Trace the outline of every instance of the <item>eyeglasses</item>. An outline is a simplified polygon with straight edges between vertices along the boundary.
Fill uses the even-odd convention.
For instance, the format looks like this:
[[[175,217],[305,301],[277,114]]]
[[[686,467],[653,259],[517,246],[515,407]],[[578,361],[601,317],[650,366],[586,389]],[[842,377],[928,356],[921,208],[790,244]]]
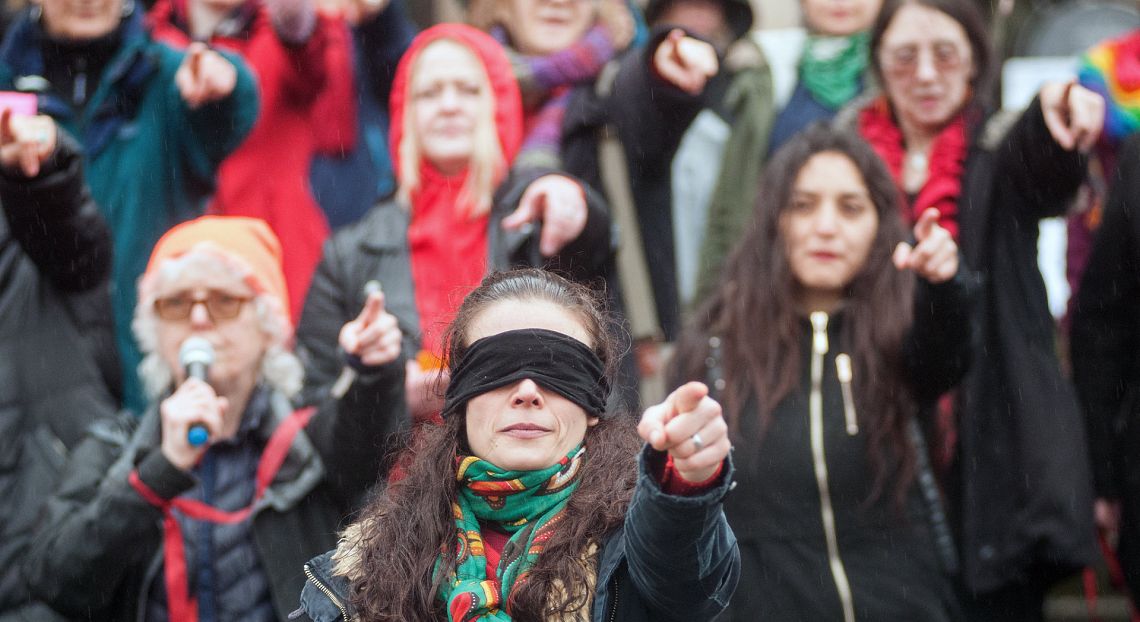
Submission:
[[[187,320],[196,304],[204,304],[211,319],[215,321],[233,319],[239,315],[245,303],[249,302],[253,298],[234,295],[223,291],[209,289],[205,297],[195,297],[189,292],[181,292],[168,297],[156,299],[154,305],[156,313],[161,319],[171,321],[178,321]]]
[[[884,72],[899,77],[908,77],[914,75],[918,67],[922,51],[926,49],[930,50],[933,66],[940,72],[954,72],[964,65],[964,55],[957,44],[949,41],[938,41],[927,47],[914,44],[906,45],[890,50],[885,50],[881,53],[880,60]]]

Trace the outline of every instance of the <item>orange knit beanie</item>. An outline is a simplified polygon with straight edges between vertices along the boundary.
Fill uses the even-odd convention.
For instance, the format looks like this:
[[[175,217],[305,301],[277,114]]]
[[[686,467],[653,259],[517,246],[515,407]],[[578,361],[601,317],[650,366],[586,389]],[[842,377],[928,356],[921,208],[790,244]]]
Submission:
[[[237,261],[249,269],[247,284],[257,292],[271,295],[279,301],[281,310],[289,309],[286,285],[281,265],[281,247],[277,237],[263,220],[254,218],[233,216],[205,216],[177,225],[164,234],[156,244],[143,277],[144,282],[152,278],[163,261],[178,257],[192,250],[200,249],[219,253]]]

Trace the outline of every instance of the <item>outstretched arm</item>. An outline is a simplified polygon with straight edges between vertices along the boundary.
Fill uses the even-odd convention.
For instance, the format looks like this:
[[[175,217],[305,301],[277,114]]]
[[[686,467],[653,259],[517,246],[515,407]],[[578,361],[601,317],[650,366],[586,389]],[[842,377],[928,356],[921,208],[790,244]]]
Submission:
[[[626,557],[632,581],[645,602],[654,607],[657,619],[678,620],[711,619],[727,605],[739,579],[740,557],[735,538],[722,511],[721,502],[731,486],[732,466],[728,457],[730,444],[719,404],[707,396],[707,386],[692,381],[673,392],[664,403],[647,409],[637,430],[648,445],[641,455],[639,480],[625,522]],[[667,456],[672,457],[674,468],[683,480],[693,483],[705,482],[720,471],[719,481],[705,492],[694,496],[675,496],[664,493],[652,473],[661,471],[656,463]]]
[[[934,400],[957,384],[967,371],[973,351],[973,332],[970,319],[976,285],[960,260],[959,250],[950,233],[937,224],[940,216],[937,209],[929,208],[920,217],[914,228],[916,243],[914,247],[901,242],[893,257],[897,269],[914,271],[918,278],[915,296],[914,317],[911,331],[904,345],[904,360],[911,387],[920,401],[927,402]]]
[[[998,145],[998,176],[1009,180],[1009,186],[1026,200],[1010,202],[1031,210],[1021,216],[1028,222],[1059,215],[1066,211],[1074,194],[1084,179],[1088,163],[1087,151],[1096,143],[1103,121],[1104,103],[1100,96],[1079,86],[1053,83],[1046,85]]]
[[[59,130],[49,117],[22,117],[5,110],[0,116],[0,201],[12,235],[45,278],[63,292],[86,291],[105,281],[110,273],[112,243],[109,230],[90,194],[83,176],[82,157],[74,140]]]

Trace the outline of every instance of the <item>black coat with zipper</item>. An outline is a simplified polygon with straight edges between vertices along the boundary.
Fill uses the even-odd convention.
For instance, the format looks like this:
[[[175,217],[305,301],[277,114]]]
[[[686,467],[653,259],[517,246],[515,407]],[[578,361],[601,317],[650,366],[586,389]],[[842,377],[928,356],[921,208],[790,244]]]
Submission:
[[[839,580],[832,570],[839,563],[850,587],[850,608],[858,621],[915,620],[930,622],[957,620],[958,608],[951,580],[940,557],[931,526],[931,508],[920,493],[916,477],[909,486],[901,509],[895,500],[895,475],[889,473],[880,496],[872,497],[874,475],[868,457],[868,421],[875,414],[865,412],[851,382],[841,383],[836,360],[849,349],[843,310],[824,316],[827,350],[822,356],[820,428],[815,429],[811,414],[813,342],[815,330],[807,317],[802,322],[801,376],[798,387],[776,406],[762,434],[754,400],[739,417],[740,431],[735,441],[739,486],[726,502],[726,514],[740,542],[742,559],[741,585],[722,621],[778,620],[785,622],[845,619]],[[954,280],[935,286],[919,280],[915,303],[915,322],[904,345],[905,383],[928,416],[934,399],[959,381],[967,367],[973,347],[968,318],[973,286],[961,272]],[[827,514],[833,517],[836,554],[829,552]],[[854,368],[852,377],[872,377],[886,371]],[[822,452],[817,455],[812,442],[813,432],[822,437]]]
[[[103,375],[96,352],[103,348],[113,352],[109,319],[101,329],[86,319],[111,310],[105,283],[110,273],[112,237],[85,185],[78,148],[70,137],[60,133],[57,147],[34,179],[10,172],[0,172],[0,200],[5,218],[0,219],[0,497],[5,501],[0,506],[0,620],[48,621],[56,618],[40,604],[32,601],[25,585],[23,563],[43,504],[60,477],[69,453],[79,444],[91,422],[114,415],[119,403],[110,387],[116,381]],[[108,367],[114,371],[118,366],[111,354]]]

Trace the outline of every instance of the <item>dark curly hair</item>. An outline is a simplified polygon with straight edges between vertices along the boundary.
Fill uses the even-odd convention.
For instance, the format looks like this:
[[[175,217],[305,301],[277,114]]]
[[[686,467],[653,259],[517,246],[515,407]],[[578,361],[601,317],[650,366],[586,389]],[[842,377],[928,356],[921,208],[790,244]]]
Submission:
[[[456,499],[455,456],[468,453],[464,416],[454,414],[441,425],[423,426],[398,462],[406,467],[404,477],[393,482],[363,510],[353,540],[347,543],[360,555],[360,566],[352,575],[352,604],[364,621],[429,622],[447,618],[438,594],[442,583],[456,570],[454,556],[444,555],[439,570],[434,569],[442,551],[450,551],[457,534],[451,508]],[[586,432],[586,456],[579,484],[568,503],[562,523],[531,570],[529,579],[512,592],[506,611],[516,620],[539,620],[580,611],[594,596],[575,587],[590,585],[597,563],[585,556],[591,544],[599,544],[623,522],[637,477],[636,460],[641,443],[630,416],[604,417]],[[498,302],[541,300],[554,303],[578,315],[612,380],[615,354],[614,337],[598,300],[590,290],[546,271],[530,269],[491,274],[464,300],[445,337],[449,368],[454,370],[469,345],[467,330],[483,310]]]

